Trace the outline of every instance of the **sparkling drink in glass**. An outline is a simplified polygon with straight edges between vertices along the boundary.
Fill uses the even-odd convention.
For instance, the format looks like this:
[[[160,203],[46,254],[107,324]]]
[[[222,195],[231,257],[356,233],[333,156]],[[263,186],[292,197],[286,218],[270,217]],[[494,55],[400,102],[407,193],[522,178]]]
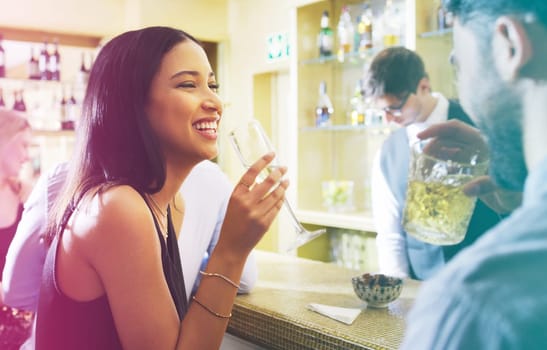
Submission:
[[[465,144],[448,144],[442,145],[433,139],[419,141],[412,145],[409,169],[407,194],[403,217],[403,227],[406,232],[416,238],[435,245],[450,245],[459,243],[464,239],[476,202],[476,197],[470,197],[465,194],[462,189],[465,184],[477,177],[486,174],[488,166],[488,159],[487,155]]]
[[[242,164],[247,169],[261,157],[267,153],[275,151],[270,141],[258,120],[253,119],[229,132],[229,138]],[[284,201],[284,206],[289,214],[292,223],[296,231],[296,238],[293,244],[288,249],[293,250],[326,232],[325,228],[313,231],[308,230],[300,223],[286,197]],[[277,157],[269,164],[269,166],[258,175],[257,179],[259,182],[264,180],[273,169],[280,166]]]

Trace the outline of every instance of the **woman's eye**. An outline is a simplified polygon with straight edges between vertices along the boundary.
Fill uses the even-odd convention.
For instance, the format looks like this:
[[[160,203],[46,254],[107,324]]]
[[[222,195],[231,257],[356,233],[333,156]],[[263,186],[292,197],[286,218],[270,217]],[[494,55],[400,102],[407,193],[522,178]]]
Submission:
[[[177,87],[184,88],[195,88],[196,86],[196,84],[192,82],[185,82],[178,84]]]
[[[209,83],[209,87],[212,91],[217,92],[218,92],[220,86],[218,85],[220,84],[214,83],[210,84]]]

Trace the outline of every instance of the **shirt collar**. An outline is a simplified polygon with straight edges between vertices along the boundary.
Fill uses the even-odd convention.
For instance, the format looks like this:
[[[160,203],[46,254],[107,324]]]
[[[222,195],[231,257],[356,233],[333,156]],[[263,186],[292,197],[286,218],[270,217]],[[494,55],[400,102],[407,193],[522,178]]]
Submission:
[[[447,121],[448,119],[448,113],[449,103],[447,99],[441,93],[433,92],[432,96],[436,98],[437,102],[434,108],[427,119],[423,122],[419,122],[411,124],[406,127],[409,144],[409,146],[419,140],[416,136],[419,132],[431,125]]]
[[[438,100],[433,110],[429,116],[426,120],[426,123],[430,124],[434,124],[444,122],[448,120],[448,113],[449,103],[446,97],[444,97],[441,93],[433,92],[432,96]]]

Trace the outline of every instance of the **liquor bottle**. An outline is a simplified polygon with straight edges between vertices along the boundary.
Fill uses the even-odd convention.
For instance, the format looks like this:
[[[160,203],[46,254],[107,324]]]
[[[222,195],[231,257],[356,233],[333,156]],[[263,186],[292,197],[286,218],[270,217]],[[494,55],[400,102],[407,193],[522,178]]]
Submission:
[[[372,12],[369,5],[365,3],[363,13],[360,15],[357,27],[357,36],[358,40],[356,43],[356,47],[358,52],[362,53],[369,49],[373,47],[373,19]]]
[[[38,60],[39,66],[40,79],[43,80],[49,80],[51,79],[51,75],[49,69],[49,55],[47,47],[47,42],[48,41],[44,40],[42,49],[41,49]]]
[[[64,130],[64,123],[66,122],[67,118],[67,102],[64,87],[61,91],[61,99],[59,103],[59,116],[61,125],[61,129]]]
[[[364,99],[363,80],[359,79],[356,83],[353,96],[350,100],[350,107],[349,120],[350,124],[354,126],[361,125],[365,124],[365,108]]]
[[[56,38],[54,41],[54,52],[49,57],[49,69],[51,80],[54,80],[59,81],[60,79],[60,75],[61,57],[58,48],[58,41]]]
[[[6,76],[6,69],[5,50],[3,46],[3,36],[4,35],[0,34],[0,78],[2,78]]]
[[[28,74],[29,79],[38,80],[40,79],[39,63],[37,58],[35,58],[34,53],[33,47],[31,45],[30,50],[30,59],[28,64],[29,76]]]
[[[78,71],[76,80],[78,84],[85,85],[87,84],[89,76],[89,70],[86,66],[85,56],[85,52],[81,52],[81,62],[79,71]]]
[[[331,125],[331,117],[334,111],[332,103],[330,98],[327,93],[326,82],[321,80],[319,87],[319,97],[317,105],[315,111],[315,122],[316,126],[326,126]]]
[[[77,101],[74,96],[74,88],[71,92],[70,98],[66,99],[64,107],[65,109],[64,116],[64,120],[62,120],[61,125],[63,130],[74,130],[76,121],[78,119],[79,111]],[[64,101],[62,99],[61,103]]]
[[[384,37],[383,35],[384,46],[389,47],[387,46],[405,45],[402,41],[402,32],[403,28],[402,23],[401,12],[398,5],[394,5],[392,0],[386,0],[385,10],[383,16],[383,23]]]
[[[21,89],[19,95],[20,96],[19,109],[17,110],[24,112],[27,110],[26,107],[26,105],[24,100],[23,89]]]
[[[333,32],[329,25],[329,13],[325,10],[322,15],[321,20],[321,28],[319,33],[318,38],[319,53],[320,57],[323,57],[332,55],[333,49],[334,38],[333,37]]]
[[[344,55],[351,52],[352,50],[354,38],[354,29],[353,24],[351,20],[351,15],[350,15],[348,6],[343,6],[339,21],[337,28],[338,34],[338,52],[337,52],[339,60],[343,61]]]
[[[23,98],[23,90],[14,90],[14,103],[12,109],[18,111],[22,111],[22,112],[26,111],[26,105]]]

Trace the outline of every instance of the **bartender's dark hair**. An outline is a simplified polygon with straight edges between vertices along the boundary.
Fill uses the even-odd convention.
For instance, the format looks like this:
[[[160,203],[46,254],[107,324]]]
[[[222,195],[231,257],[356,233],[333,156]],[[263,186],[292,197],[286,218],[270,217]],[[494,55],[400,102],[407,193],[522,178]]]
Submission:
[[[155,193],[163,186],[166,178],[164,158],[160,150],[157,137],[151,129],[145,112],[152,80],[158,71],[164,55],[178,43],[190,40],[202,45],[199,41],[184,31],[167,27],[156,26],[127,32],[115,37],[102,47],[92,67],[77,131],[77,138],[74,153],[64,190],[52,210],[53,219],[46,238],[49,243],[53,236],[81,199],[88,194],[95,193],[114,185],[123,184],[131,186],[141,193]]]
[[[373,97],[378,97],[386,95],[392,95],[400,97],[407,93],[411,93],[416,92],[421,79],[427,76],[423,62],[420,56],[413,51],[403,47],[389,47],[378,53],[373,59],[365,76],[365,95]]]

